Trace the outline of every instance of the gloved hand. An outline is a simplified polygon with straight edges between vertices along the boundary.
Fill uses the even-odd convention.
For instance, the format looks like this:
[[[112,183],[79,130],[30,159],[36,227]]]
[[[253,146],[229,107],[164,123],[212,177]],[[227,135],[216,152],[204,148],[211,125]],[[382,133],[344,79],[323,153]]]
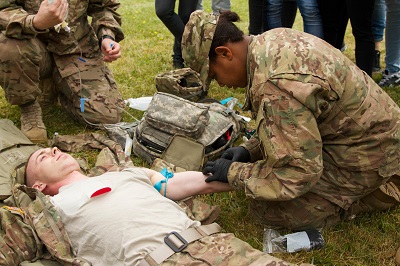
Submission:
[[[227,159],[221,158],[215,161],[208,161],[205,166],[203,170],[203,175],[211,174],[213,174],[204,181],[208,183],[210,182],[217,181],[221,182],[228,183],[228,182],[227,176],[230,165],[234,162],[232,161]]]
[[[221,158],[224,158],[230,160],[234,162],[250,162],[251,158],[250,154],[248,150],[241,146],[236,146],[238,147],[233,147],[228,149],[222,154]]]

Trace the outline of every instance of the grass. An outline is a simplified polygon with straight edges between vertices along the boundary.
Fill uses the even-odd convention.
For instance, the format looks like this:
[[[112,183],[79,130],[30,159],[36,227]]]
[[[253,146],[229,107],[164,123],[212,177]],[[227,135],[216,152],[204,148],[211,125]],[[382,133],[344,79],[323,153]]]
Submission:
[[[110,64],[124,99],[153,95],[156,91],[154,81],[154,77],[158,74],[172,69],[172,36],[166,28],[156,16],[154,10],[154,1],[144,0],[121,0],[122,5],[119,11],[122,15],[125,38],[121,43],[123,47],[123,57],[117,61]],[[281,253],[274,255],[294,263],[311,262],[317,265],[394,265],[394,255],[400,243],[400,208],[382,213],[362,215],[353,220],[322,231],[325,241],[325,247],[319,250],[289,254]],[[240,191],[203,196],[202,198],[210,203],[220,205],[222,209],[218,222],[228,231],[233,232],[240,238],[248,242],[254,247],[262,250],[263,227],[255,222],[248,212],[248,200]],[[59,107],[52,107],[45,111],[44,118],[50,137],[56,132],[63,135],[88,132],[92,130],[74,121]],[[221,99],[231,96],[238,98],[243,104],[244,96],[244,89],[232,90],[219,87],[213,82],[209,94],[216,99]],[[19,127],[19,108],[8,104],[1,89],[0,96],[0,115],[13,121]],[[248,24],[248,1],[242,0],[232,0],[232,10],[238,13],[243,20],[237,25],[246,33]],[[345,54],[354,61],[354,39],[349,25],[345,41],[348,47]],[[400,88],[385,89],[399,105],[400,101]],[[89,162],[93,162],[97,152],[82,152],[75,156],[87,157]],[[130,115],[140,118],[143,112],[131,110],[129,115],[124,116],[124,121],[132,121]],[[298,13],[294,28],[302,30],[301,17]],[[139,166],[148,166],[139,158],[132,156],[134,163]],[[203,4],[206,11],[211,11],[211,0],[204,0]],[[380,74],[374,74],[374,80],[380,80]],[[382,50],[382,65],[385,54]]]

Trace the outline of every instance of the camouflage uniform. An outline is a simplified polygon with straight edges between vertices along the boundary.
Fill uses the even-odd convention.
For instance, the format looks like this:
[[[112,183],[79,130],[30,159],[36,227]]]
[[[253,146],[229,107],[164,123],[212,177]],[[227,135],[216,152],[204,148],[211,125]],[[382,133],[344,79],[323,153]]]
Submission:
[[[265,253],[252,247],[247,243],[237,238],[233,234],[227,233],[219,233],[204,237],[188,245],[182,252],[174,254],[161,264],[162,266],[185,265],[209,265],[215,266],[219,265],[230,266],[273,266],[296,265]],[[306,263],[301,265],[312,265]]]
[[[121,110],[116,107],[124,108],[124,103],[111,72],[107,66],[102,60],[103,55],[100,50],[98,38],[108,34],[118,42],[124,38],[121,27],[121,17],[115,12],[120,5],[117,0],[108,1],[102,0],[88,1],[69,1],[69,11],[66,19],[71,29],[70,33],[62,29],[58,32],[53,28],[41,31],[36,30],[32,24],[33,19],[39,8],[41,1],[26,0],[22,1],[12,1],[0,0],[0,41],[1,45],[0,54],[0,83],[5,92],[6,99],[12,104],[20,105],[31,102],[42,94],[39,82],[47,78],[52,78],[59,93],[60,103],[80,121],[94,123],[114,123],[120,120]],[[80,112],[80,98],[87,98],[84,105],[84,112]],[[92,22],[89,26],[88,16],[92,16]]]
[[[262,222],[268,225],[296,229],[333,225],[362,211],[381,210],[398,204],[400,193],[398,183],[400,172],[400,109],[392,99],[366,74],[339,51],[320,39],[305,33],[289,29],[275,29],[258,36],[252,36],[248,47],[247,70],[248,83],[245,109],[250,110],[256,119],[257,134],[247,142],[242,144],[251,154],[251,163],[234,162],[230,167],[227,178],[236,189],[243,189],[252,200],[251,211]],[[212,37],[216,27],[211,23],[198,23],[203,15],[205,21],[214,21],[200,13],[194,13],[186,28],[183,39],[185,61],[201,73],[208,72],[208,59],[191,62],[200,55],[208,55],[210,47],[200,42],[211,42],[206,38],[197,41],[195,36],[200,32]]]

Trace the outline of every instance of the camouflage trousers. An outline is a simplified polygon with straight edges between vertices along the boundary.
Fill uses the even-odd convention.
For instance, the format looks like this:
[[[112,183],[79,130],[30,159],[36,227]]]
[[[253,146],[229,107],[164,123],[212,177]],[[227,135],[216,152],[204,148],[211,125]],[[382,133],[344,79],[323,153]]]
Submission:
[[[17,265],[19,261],[32,260],[36,257],[41,254],[42,245],[39,240],[35,238],[35,234],[32,228],[24,222],[24,214],[18,207],[10,210],[6,209],[8,207],[2,207],[0,210],[0,265],[10,265],[10,263]]]
[[[283,260],[262,252],[259,250],[253,248],[247,243],[237,238],[233,234],[225,233],[220,233],[201,238],[201,239],[190,244],[180,253],[176,253],[160,264],[164,266],[189,265],[236,266],[247,266],[251,265],[258,266],[269,265],[273,266],[286,265],[294,265]]]
[[[47,93],[43,89],[52,90],[48,87],[54,86],[61,105],[79,121],[90,124],[105,123],[115,123],[120,121],[122,109],[125,105],[110,69],[103,61],[100,52],[96,58],[86,58],[79,61],[79,54],[58,56],[48,52],[43,42],[36,38],[20,40],[6,37],[0,33],[0,42],[1,46],[0,55],[0,85],[4,90],[6,99],[13,105],[21,105],[32,101]],[[61,72],[60,64],[55,63],[55,56],[59,57],[57,62],[65,62]],[[84,103],[83,109],[81,109],[81,98]],[[85,65],[81,68],[80,63]],[[73,71],[68,71],[69,67]]]
[[[282,202],[252,201],[250,205],[250,211],[255,218],[260,222],[272,228],[280,229],[284,228],[296,231],[304,230],[312,228],[321,228],[335,225],[342,221],[353,219],[357,215],[364,212],[385,211],[392,207],[397,206],[400,202],[400,175],[395,175],[373,192],[368,194],[359,200],[350,205],[350,208],[346,210],[324,198],[313,193],[307,193],[300,197],[289,201]]]

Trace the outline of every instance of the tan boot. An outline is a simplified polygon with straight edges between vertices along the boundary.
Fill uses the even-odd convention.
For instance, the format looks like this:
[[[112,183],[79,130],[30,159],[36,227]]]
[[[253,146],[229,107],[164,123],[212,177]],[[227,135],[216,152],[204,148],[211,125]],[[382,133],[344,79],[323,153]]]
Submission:
[[[395,261],[396,265],[400,265],[400,248],[398,248],[398,249],[395,256]]]
[[[42,120],[42,111],[40,106],[38,102],[34,101],[33,103],[25,105],[20,105],[21,115],[20,119],[21,123],[21,130],[32,142],[37,143],[42,143],[47,142],[47,132],[44,124]]]

